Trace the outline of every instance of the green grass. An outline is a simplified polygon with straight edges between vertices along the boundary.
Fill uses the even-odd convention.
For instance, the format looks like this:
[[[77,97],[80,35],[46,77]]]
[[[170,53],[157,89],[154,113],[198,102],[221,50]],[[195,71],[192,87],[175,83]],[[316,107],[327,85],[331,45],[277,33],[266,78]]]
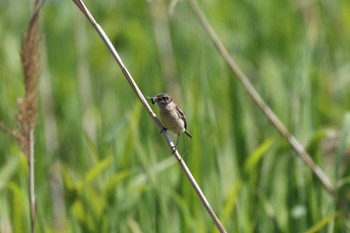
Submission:
[[[349,122],[348,107],[350,103],[349,61],[350,57],[350,2],[345,0],[309,2],[266,0],[268,1],[222,1],[200,1],[201,5],[209,21],[232,55],[263,97],[292,133],[298,138],[337,187],[344,202],[339,205],[327,192],[257,107],[218,54],[186,1],[180,1],[168,22],[176,67],[176,81],[166,90],[167,77],[162,71],[154,33],[155,29],[148,1],[86,1],[87,6],[111,39],[143,93],[152,96],[164,91],[173,92],[186,114],[193,139],[181,136],[179,149],[191,171],[228,232],[328,232],[349,232],[350,222],[341,210],[348,205],[349,169]],[[147,113],[131,90],[103,43],[71,1],[46,1],[42,12],[43,58],[41,85],[39,89],[39,117],[36,129],[36,154],[37,232],[175,232],[216,232],[214,225]],[[24,93],[20,60],[20,42],[27,25],[30,10],[17,1],[0,4],[0,30],[2,41],[0,48],[0,121],[15,127],[16,99]],[[14,140],[0,132],[0,232],[5,232],[5,226],[10,225],[13,232],[29,232],[29,212],[26,162]],[[181,99],[176,92],[178,87],[181,91]]]

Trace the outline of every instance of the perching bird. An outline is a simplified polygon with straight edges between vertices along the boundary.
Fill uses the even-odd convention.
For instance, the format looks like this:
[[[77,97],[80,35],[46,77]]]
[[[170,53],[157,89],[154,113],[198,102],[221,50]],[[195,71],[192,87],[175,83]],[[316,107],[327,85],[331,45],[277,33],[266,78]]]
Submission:
[[[186,118],[184,114],[180,108],[175,104],[171,96],[166,93],[161,93],[154,97],[150,97],[152,104],[158,103],[157,104],[159,108],[160,119],[164,127],[163,131],[164,130],[169,130],[178,135],[177,141],[175,147],[176,148],[178,144],[179,138],[181,133],[185,133],[188,137],[192,138],[191,134],[187,131],[187,123]]]

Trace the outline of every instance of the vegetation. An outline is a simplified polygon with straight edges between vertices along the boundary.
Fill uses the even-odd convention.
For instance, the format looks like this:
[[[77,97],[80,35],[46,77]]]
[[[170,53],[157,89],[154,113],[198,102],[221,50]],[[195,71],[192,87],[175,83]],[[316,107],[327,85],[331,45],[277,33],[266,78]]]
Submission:
[[[203,29],[187,1],[180,1],[173,9],[170,1],[87,1],[87,5],[114,44],[143,93],[152,96],[165,91],[171,93],[185,112],[193,140],[181,136],[179,149],[191,171],[228,232],[346,232],[350,231],[349,210],[349,162],[350,116],[347,111],[350,101],[350,65],[350,2],[345,0],[310,2],[268,0],[264,1],[201,1],[200,4],[215,31],[264,99],[296,138],[301,141],[317,164],[323,169],[338,190],[335,195],[329,194],[255,104],[227,66]],[[38,90],[38,110],[35,134],[35,170],[36,180],[37,232],[216,232],[213,223],[146,112],[128,85],[100,38],[71,1],[45,1],[41,17],[41,75]],[[11,128],[17,126],[18,98],[25,95],[20,52],[21,45],[31,13],[31,3],[11,2],[0,3],[0,30],[2,37],[0,52],[0,121]],[[4,132],[0,132],[0,232],[30,232],[28,172],[27,159],[11,136]]]

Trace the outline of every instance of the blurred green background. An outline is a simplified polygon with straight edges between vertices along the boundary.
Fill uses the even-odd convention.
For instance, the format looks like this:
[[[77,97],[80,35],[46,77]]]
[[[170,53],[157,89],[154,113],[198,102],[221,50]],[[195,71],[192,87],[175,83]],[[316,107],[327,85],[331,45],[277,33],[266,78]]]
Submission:
[[[349,150],[350,116],[348,112],[350,101],[350,0],[331,1],[269,0],[262,1],[232,0],[202,0],[200,4],[209,21],[232,55],[265,100],[290,130],[302,143],[336,186],[343,201],[337,202],[323,187],[256,106],[219,55],[201,26],[187,1],[180,1],[174,8],[170,0],[137,1],[133,0],[89,0],[86,5],[110,38],[144,95],[153,96],[161,92],[170,92],[185,112],[193,139],[184,136],[180,139],[179,150],[221,221],[229,232],[350,232],[348,213],[339,211],[349,209]],[[99,37],[72,1],[47,0],[42,10],[42,73],[38,89],[39,115],[36,130],[36,156],[37,232],[185,232],[216,232],[214,225],[147,113],[127,83],[115,62]],[[16,128],[17,98],[24,95],[20,57],[20,44],[27,27],[32,1],[0,1],[0,121],[11,127]],[[26,160],[14,140],[1,131],[0,136],[0,232],[29,232],[28,175]]]

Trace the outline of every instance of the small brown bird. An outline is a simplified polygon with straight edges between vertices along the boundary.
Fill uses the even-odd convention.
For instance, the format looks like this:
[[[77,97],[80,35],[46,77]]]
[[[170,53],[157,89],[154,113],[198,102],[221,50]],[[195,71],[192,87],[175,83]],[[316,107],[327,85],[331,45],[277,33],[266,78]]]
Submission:
[[[178,135],[177,140],[175,147],[176,148],[178,144],[180,135],[181,133],[185,133],[188,137],[192,138],[191,134],[187,131],[187,123],[186,118],[184,114],[180,108],[174,103],[172,97],[166,93],[161,93],[154,97],[150,97],[152,104],[158,103],[160,118],[164,128],[163,130],[169,130]]]

